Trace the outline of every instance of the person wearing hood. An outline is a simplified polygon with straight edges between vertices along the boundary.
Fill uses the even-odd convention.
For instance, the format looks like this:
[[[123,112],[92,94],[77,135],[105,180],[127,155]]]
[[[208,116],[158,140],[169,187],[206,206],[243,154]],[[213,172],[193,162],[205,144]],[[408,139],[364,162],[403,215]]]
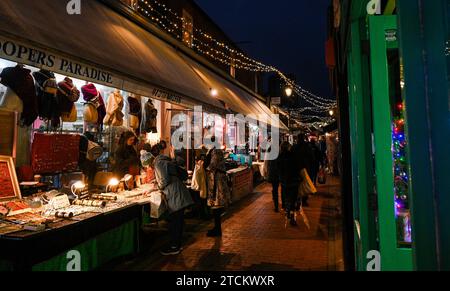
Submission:
[[[159,145],[152,147],[151,153],[155,158],[153,164],[157,184],[159,189],[164,193],[166,198],[169,216],[168,219],[169,224],[170,244],[160,252],[163,255],[176,255],[180,253],[182,249],[182,240],[184,224],[184,213],[185,209],[193,205],[194,203],[188,189],[179,177],[178,172],[177,165],[173,162],[171,158],[165,155],[161,154],[161,149]]]

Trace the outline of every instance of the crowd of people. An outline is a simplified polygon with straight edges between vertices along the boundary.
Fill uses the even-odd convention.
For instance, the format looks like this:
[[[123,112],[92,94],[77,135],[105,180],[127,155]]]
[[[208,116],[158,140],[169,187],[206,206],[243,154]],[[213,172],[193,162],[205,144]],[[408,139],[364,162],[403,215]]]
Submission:
[[[325,167],[326,163],[326,144],[322,137],[318,142],[312,140],[308,142],[304,134],[300,134],[297,138],[297,143],[293,145],[286,141],[281,143],[280,148],[280,153],[277,159],[267,162],[266,178],[272,185],[272,193],[274,205],[274,211],[279,213],[280,187],[281,185],[281,208],[286,214],[287,218],[293,226],[297,225],[295,214],[301,206],[306,207],[308,206],[309,191],[305,191],[301,186],[305,181],[307,174],[315,187],[317,185],[319,170]]]
[[[154,182],[163,194],[167,209],[167,217],[170,239],[170,243],[160,252],[164,255],[176,255],[182,251],[182,239],[184,227],[185,210],[195,204],[192,194],[185,183],[188,178],[185,161],[181,157],[172,147],[168,148],[167,143],[163,141],[153,146],[147,144],[143,145],[139,155],[136,147],[138,140],[133,132],[124,132],[120,138],[119,145],[114,154],[114,163],[113,172],[118,177],[122,177],[128,174],[133,175],[139,175],[141,168],[147,172],[147,182]],[[197,157],[196,170],[204,173],[204,179],[202,179],[198,189],[207,208],[211,211],[214,218],[214,228],[207,232],[207,237],[222,237],[221,219],[225,209],[231,202],[231,191],[227,181],[224,152],[220,149],[212,148],[204,151]]]

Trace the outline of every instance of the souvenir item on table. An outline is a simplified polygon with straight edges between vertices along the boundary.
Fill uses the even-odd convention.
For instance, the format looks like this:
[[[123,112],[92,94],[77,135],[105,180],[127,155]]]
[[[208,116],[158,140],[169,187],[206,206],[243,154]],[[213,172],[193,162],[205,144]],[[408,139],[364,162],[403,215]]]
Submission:
[[[17,232],[22,230],[22,226],[15,224],[7,222],[0,222],[0,235],[6,235],[12,233]]]
[[[34,173],[39,174],[70,172],[76,171],[78,167],[80,138],[80,135],[62,134],[46,134],[36,133],[34,136],[31,153],[32,166]]]
[[[15,168],[14,163],[12,157],[0,156],[0,201],[9,201],[15,199],[21,199],[21,195],[17,177]]]
[[[44,217],[38,213],[28,212],[26,213],[22,213],[7,217],[7,220],[14,223],[22,225],[29,223],[36,223],[41,224],[50,222],[52,221]]]
[[[76,200],[72,203],[75,205],[85,206],[98,207],[105,207],[107,202],[106,201],[92,200]]]
[[[106,115],[106,109],[104,101],[102,96],[95,86],[95,85],[91,83],[82,87],[81,90],[83,94],[83,100],[94,106],[97,112],[97,120],[94,122],[99,125],[102,124],[104,119]]]
[[[19,201],[11,201],[4,204],[5,207],[9,209],[9,211],[8,216],[12,216],[24,213],[31,212],[32,210],[29,206],[29,205],[23,202]]]
[[[43,231],[46,229],[46,225],[44,224],[32,223],[28,223],[22,228],[25,230],[32,231],[36,232]]]
[[[92,196],[91,194],[91,199],[95,200],[112,201],[117,201],[118,199],[118,197],[114,195],[104,194],[93,194]]]
[[[47,70],[42,69],[39,71],[33,73],[33,76],[36,82],[35,81],[37,95],[39,116],[43,119],[52,121],[52,127],[59,127],[59,121],[61,114],[59,107],[57,96],[58,88],[56,81],[55,75],[51,72]]]
[[[36,90],[34,85],[34,81],[30,70],[23,68],[24,67],[19,65],[17,66],[3,69],[0,75],[0,82],[6,86],[14,92],[19,98],[22,104],[20,104],[23,110],[21,116],[21,124],[25,126],[29,126],[37,119],[38,115],[38,100],[36,94]],[[11,94],[7,94],[3,100],[3,104],[0,104],[0,107],[5,107],[9,101],[8,98],[13,96]]]
[[[58,211],[55,213],[55,217],[60,218],[62,218],[69,219],[74,217],[74,213],[72,212],[68,212]]]
[[[6,217],[8,215],[9,211],[9,210],[6,206],[2,205],[0,205],[0,218]]]
[[[103,121],[105,125],[120,126],[124,125],[123,124],[123,119],[124,115],[122,111],[124,106],[124,103],[123,96],[121,95],[119,90],[115,90],[108,98],[106,109],[106,115]]]

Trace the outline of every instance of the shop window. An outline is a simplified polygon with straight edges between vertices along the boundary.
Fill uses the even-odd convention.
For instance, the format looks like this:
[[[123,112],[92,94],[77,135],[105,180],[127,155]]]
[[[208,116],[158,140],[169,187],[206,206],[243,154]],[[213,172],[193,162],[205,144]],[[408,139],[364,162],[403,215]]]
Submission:
[[[188,47],[192,47],[193,46],[194,32],[194,21],[192,16],[185,10],[183,10],[183,18],[182,33],[182,37],[183,41]]]

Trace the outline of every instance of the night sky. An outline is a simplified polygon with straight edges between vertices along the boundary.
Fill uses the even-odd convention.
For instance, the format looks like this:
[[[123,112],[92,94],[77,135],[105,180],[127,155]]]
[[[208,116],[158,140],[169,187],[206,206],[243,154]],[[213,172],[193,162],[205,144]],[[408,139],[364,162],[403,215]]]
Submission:
[[[325,65],[325,48],[327,21],[327,9],[331,0],[231,0],[195,0],[235,42],[251,42],[239,45],[252,57],[266,64],[273,65],[287,74],[296,74],[298,84],[304,88],[323,97],[332,97],[329,82],[327,69]]]

